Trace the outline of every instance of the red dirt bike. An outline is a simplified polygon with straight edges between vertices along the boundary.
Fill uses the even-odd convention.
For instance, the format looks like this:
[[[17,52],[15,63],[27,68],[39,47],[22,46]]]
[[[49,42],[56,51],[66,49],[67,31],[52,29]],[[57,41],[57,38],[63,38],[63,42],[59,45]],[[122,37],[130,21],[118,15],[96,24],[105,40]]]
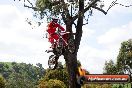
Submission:
[[[70,37],[69,37],[71,33],[69,32],[62,32],[59,30],[58,30],[54,33],[57,34],[59,37],[60,38],[56,41],[54,42],[57,43],[53,45],[57,45],[53,47],[55,47],[52,52],[54,52],[52,53],[54,54],[49,56],[48,64],[49,68],[54,70],[55,69],[57,68],[58,64],[58,60],[61,55],[67,50],[71,53],[74,53],[75,49],[74,38]],[[63,39],[62,35],[63,37],[65,35],[67,37],[67,41]]]

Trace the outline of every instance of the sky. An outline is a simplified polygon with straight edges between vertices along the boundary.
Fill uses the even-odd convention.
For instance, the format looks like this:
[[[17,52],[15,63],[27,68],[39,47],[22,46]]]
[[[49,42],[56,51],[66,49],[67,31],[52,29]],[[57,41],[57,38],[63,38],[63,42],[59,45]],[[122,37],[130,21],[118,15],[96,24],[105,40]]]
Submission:
[[[22,63],[20,62],[34,64],[39,63],[43,64],[43,68],[48,68],[48,58],[52,53],[47,54],[45,51],[49,48],[50,44],[46,38],[45,37],[45,32],[47,24],[47,23],[44,19],[43,21],[42,19],[43,23],[39,28],[36,24],[34,20],[32,27],[26,22],[26,18],[33,19],[33,14],[31,10],[23,7],[23,2],[19,2],[19,0],[13,1],[15,0],[0,0],[0,62],[14,62]],[[110,9],[107,15],[105,15],[99,11],[95,10],[92,17],[90,17],[88,25],[83,26],[83,34],[77,58],[79,59],[81,63],[83,68],[89,71],[90,73],[95,74],[102,74],[105,62],[105,61],[109,61],[111,58],[115,63],[118,55],[121,44],[121,42],[126,41],[131,38],[132,38],[132,7],[127,8],[119,5],[116,5]],[[118,3],[125,4],[123,5],[128,5],[132,4],[132,0],[118,0]],[[112,1],[113,0],[104,0],[105,4],[105,5],[104,9],[107,10]],[[63,62],[64,62],[64,60],[62,56],[59,60]]]

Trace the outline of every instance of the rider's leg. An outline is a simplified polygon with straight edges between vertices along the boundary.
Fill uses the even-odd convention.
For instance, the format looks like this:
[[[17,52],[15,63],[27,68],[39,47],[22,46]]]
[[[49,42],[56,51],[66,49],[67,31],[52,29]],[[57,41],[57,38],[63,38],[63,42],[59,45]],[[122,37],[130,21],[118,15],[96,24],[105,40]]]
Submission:
[[[51,47],[49,47],[53,49],[51,50],[49,50],[49,49],[44,52],[50,53],[48,52],[53,52],[54,44],[54,39],[51,37],[49,37],[48,40],[51,44]]]
[[[60,37],[56,34],[52,36],[53,38],[54,39],[55,39],[54,46],[55,48],[57,44],[56,40],[57,42],[59,38]]]
[[[54,39],[51,37],[48,38],[48,39],[51,44],[51,47],[49,47],[53,49],[51,50],[49,49],[44,52],[50,53],[48,52],[53,52],[54,44]]]
[[[54,39],[55,38],[51,37],[50,36],[49,41],[51,43],[51,47],[53,50],[54,46]]]

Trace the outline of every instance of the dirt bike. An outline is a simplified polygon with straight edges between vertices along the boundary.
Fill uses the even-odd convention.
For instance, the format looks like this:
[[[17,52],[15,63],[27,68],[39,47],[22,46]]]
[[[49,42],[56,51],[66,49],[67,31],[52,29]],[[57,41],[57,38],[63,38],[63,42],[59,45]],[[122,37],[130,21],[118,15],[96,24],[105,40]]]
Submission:
[[[65,52],[65,50],[69,49],[67,50],[71,53],[74,53],[75,49],[74,38],[69,37],[70,33],[71,32],[62,32],[59,30],[58,30],[54,33],[56,34],[60,37],[59,38],[55,43],[54,45],[55,45],[53,49],[53,55],[51,55],[49,56],[48,65],[50,69],[56,69],[58,65],[58,61],[59,57]],[[67,40],[68,41],[64,40],[62,36],[64,36],[64,34],[67,38]]]

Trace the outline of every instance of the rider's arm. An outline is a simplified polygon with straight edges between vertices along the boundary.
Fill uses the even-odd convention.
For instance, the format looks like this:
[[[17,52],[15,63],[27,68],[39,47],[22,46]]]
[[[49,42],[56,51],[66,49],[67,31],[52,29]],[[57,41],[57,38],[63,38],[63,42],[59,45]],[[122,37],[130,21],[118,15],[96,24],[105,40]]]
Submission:
[[[65,31],[65,30],[62,26],[57,23],[56,22],[56,27],[57,27],[63,31]]]
[[[51,29],[53,29],[52,25],[53,25],[51,21],[47,26],[47,30],[46,30],[49,34],[53,33]]]

